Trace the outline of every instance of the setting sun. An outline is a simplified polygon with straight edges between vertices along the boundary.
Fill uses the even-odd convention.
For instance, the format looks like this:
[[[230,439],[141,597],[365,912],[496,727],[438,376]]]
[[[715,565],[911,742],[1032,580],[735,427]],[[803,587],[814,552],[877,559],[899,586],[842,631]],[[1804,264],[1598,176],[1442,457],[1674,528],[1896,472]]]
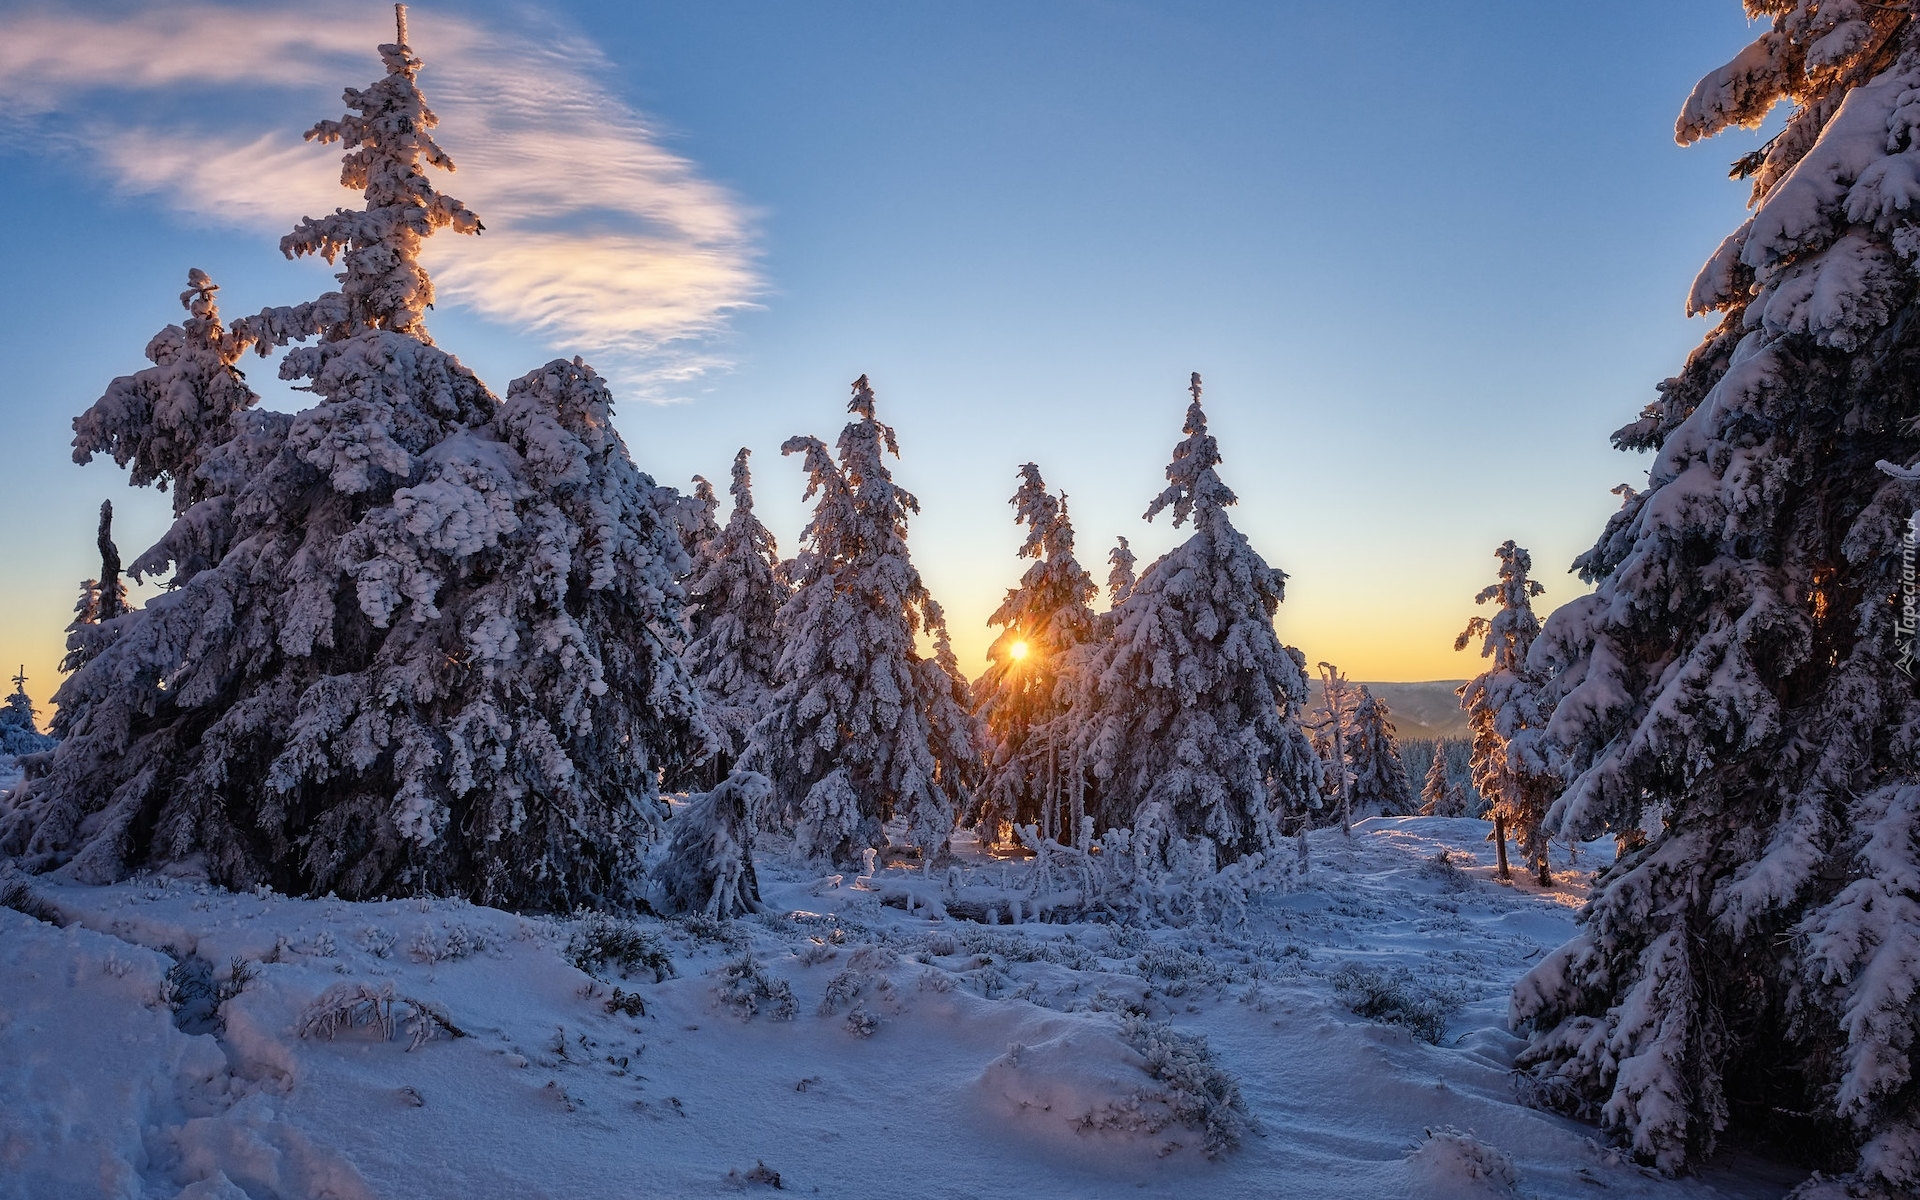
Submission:
[[[1017,662],[1024,659],[1028,653],[1028,644],[1024,641],[1015,641],[1007,648],[1010,659]]]

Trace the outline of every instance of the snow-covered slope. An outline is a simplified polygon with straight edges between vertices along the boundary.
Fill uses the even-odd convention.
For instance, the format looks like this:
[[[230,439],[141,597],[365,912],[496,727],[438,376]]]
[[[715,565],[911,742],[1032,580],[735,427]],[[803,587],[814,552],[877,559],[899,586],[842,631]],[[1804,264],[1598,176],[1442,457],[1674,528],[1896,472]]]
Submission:
[[[98,889],[30,881],[65,927],[0,908],[0,1198],[67,1197],[611,1197],[733,1195],[746,1188],[886,1197],[1110,1197],[1780,1196],[1794,1175],[1749,1163],[1690,1180],[1667,1181],[1623,1162],[1586,1127],[1519,1106],[1507,1070],[1518,1041],[1503,1030],[1508,986],[1534,959],[1567,936],[1596,845],[1549,890],[1494,882],[1482,821],[1398,817],[1313,833],[1310,886],[1257,902],[1243,927],[1144,931],[1091,923],[984,926],[886,906],[914,877],[896,866],[869,882],[807,873],[762,855],[768,914],[738,921],[549,921],[443,901],[305,901],[152,878]],[[988,881],[1026,866],[964,857],[963,874]],[[658,981],[646,962],[663,949],[675,973]]]

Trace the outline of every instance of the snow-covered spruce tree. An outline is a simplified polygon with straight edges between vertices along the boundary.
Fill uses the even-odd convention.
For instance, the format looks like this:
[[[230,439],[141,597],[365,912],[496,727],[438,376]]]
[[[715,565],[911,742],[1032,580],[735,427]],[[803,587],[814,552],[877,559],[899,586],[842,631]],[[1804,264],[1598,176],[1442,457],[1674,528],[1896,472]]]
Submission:
[[[1353,810],[1361,816],[1408,814],[1414,809],[1414,799],[1396,743],[1390,711],[1384,702],[1375,697],[1366,685],[1361,685],[1346,746],[1347,763],[1350,773]]]
[[[13,678],[14,689],[0,706],[0,756],[15,757],[38,753],[52,748],[57,744],[54,738],[40,732],[37,722],[37,711],[25,689],[27,679],[23,665]]]
[[[1657,451],[1645,490],[1624,489],[1625,506],[1577,565],[1596,590],[1553,613],[1532,656],[1554,672],[1555,711],[1548,733],[1568,783],[1547,824],[1569,838],[1645,825],[1650,837],[1606,872],[1591,895],[1578,937],[1526,976],[1514,994],[1513,1019],[1532,1036],[1522,1059],[1543,1098],[1601,1119],[1648,1161],[1673,1170],[1697,1161],[1730,1125],[1850,1174],[1803,1188],[1802,1196],[1909,1197],[1920,1191],[1920,1087],[1913,1074],[1920,957],[1920,702],[1904,665],[1913,637],[1901,556],[1919,500],[1920,324],[1916,324],[1914,265],[1920,245],[1920,30],[1905,5],[1779,2],[1746,6],[1773,21],[1755,43],[1696,87],[1677,124],[1683,144],[1762,118],[1779,101],[1793,106],[1781,133],[1736,168],[1753,179],[1753,214],[1705,264],[1688,303],[1694,313],[1721,312],[1720,323],[1616,445]]]
[[[422,237],[439,228],[478,231],[471,212],[435,191],[423,167],[451,165],[429,136],[433,121],[414,83],[421,64],[404,43],[380,47],[388,76],[345,97],[356,115],[316,126],[310,137],[347,144],[343,182],[364,191],[365,207],[303,222],[282,248],[342,262],[340,291],[238,323],[229,335],[266,344],[318,333],[320,342],[288,352],[280,374],[305,381],[318,402],[298,414],[264,412],[235,401],[223,443],[170,451],[170,464],[195,460],[188,507],[135,571],[177,569],[169,592],[117,621],[118,634],[65,682],[56,701],[79,714],[57,752],[34,770],[0,832],[0,850],[86,880],[109,879],[145,862],[198,861],[221,884],[357,897],[404,891],[445,891],[496,904],[559,908],[638,895],[641,844],[658,822],[656,776],[706,744],[692,687],[671,651],[685,558],[666,512],[673,496],[636,469],[612,426],[606,385],[578,360],[553,362],[513,383],[504,404],[428,337],[419,320],[433,293],[417,257]],[[157,445],[134,423],[123,444]],[[139,390],[123,379],[102,403]],[[84,446],[94,413],[76,427]]]
[[[1308,696],[1301,653],[1280,643],[1272,621],[1284,594],[1285,573],[1269,566],[1230,522],[1227,510],[1237,499],[1214,470],[1221,458],[1202,411],[1200,377],[1194,374],[1182,440],[1167,470],[1169,485],[1146,510],[1147,520],[1170,508],[1176,526],[1192,521],[1192,536],[1148,567],[1113,613],[1114,634],[1087,654],[1074,700],[1081,758],[1097,784],[1097,829],[1150,827],[1205,845],[1219,863],[1273,850],[1279,840],[1282,809],[1311,807],[1319,769],[1298,715]]]
[[[1468,815],[1464,790],[1452,779],[1443,743],[1435,742],[1430,766],[1425,776],[1420,795],[1421,806],[1418,814],[1425,816],[1460,817]]]
[[[692,493],[675,496],[670,510],[677,527],[683,548],[691,563],[698,554],[700,547],[717,537],[720,531],[716,518],[718,499],[711,484],[704,476],[695,475],[692,480],[694,485]]]
[[[973,820],[984,842],[999,842],[1002,826],[1037,825],[1042,836],[1075,845],[1084,827],[1084,778],[1076,766],[1067,713],[1070,692],[1064,678],[1072,654],[1095,636],[1097,619],[1091,604],[1100,589],[1073,554],[1074,534],[1064,498],[1049,494],[1037,465],[1028,462],[1019,469],[1021,481],[1010,502],[1027,532],[1018,555],[1035,560],[988,621],[1003,630],[988,649],[988,667],[973,686],[974,714],[983,727],[985,771]]]
[[[752,728],[772,710],[774,668],[780,653],[774,624],[788,592],[774,537],[755,516],[748,463],[750,451],[743,447],[735,454],[730,489],[733,506],[727,525],[699,544],[683,586],[687,600],[689,640],[683,659],[703,692],[707,720],[719,744],[715,757],[692,768],[696,783],[723,778],[745,751]]]
[[[919,502],[893,481],[883,455],[900,453],[893,429],[875,418],[874,394],[865,376],[854,382],[851,421],[838,437],[838,460],[818,438],[797,435],[783,444],[783,453],[802,455],[815,508],[789,571],[793,591],[775,620],[780,649],[772,710],[755,730],[747,764],[771,776],[780,817],[794,826],[796,847],[802,854],[857,864],[863,850],[885,846],[884,824],[899,816],[928,864],[942,855],[979,767],[977,736],[940,607],[931,597],[907,554],[907,525]],[[931,659],[919,654],[916,641],[923,632],[935,642]]]
[[[1474,787],[1489,801],[1500,876],[1508,879],[1507,839],[1518,839],[1529,866],[1543,886],[1550,883],[1545,816],[1558,788],[1541,739],[1552,709],[1542,680],[1528,662],[1528,655],[1541,629],[1530,602],[1545,589],[1530,577],[1531,555],[1509,540],[1494,551],[1500,562],[1499,580],[1476,595],[1476,604],[1499,603],[1493,617],[1474,616],[1456,640],[1455,651],[1463,650],[1478,637],[1483,657],[1492,660],[1485,670],[1460,688],[1461,706],[1467,710],[1471,742],[1470,770]]]

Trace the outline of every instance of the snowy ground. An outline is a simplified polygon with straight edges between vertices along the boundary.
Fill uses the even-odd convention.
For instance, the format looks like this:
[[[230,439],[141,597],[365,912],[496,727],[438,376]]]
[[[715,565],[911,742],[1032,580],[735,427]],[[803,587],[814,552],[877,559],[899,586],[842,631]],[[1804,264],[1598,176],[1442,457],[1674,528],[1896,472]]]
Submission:
[[[222,892],[189,882],[151,879],[99,889],[32,881],[65,928],[0,908],[0,1197],[392,1198],[722,1196],[773,1190],[882,1197],[1115,1197],[1780,1196],[1797,1177],[1756,1161],[1728,1162],[1698,1179],[1667,1181],[1620,1160],[1589,1128],[1517,1105],[1507,1068],[1518,1043],[1502,1027],[1510,982],[1569,933],[1585,876],[1565,869],[1555,890],[1495,882],[1482,821],[1398,817],[1314,834],[1311,886],[1261,900],[1240,928],[1137,931],[1096,924],[984,926],[881,905],[890,870],[875,891],[763,859],[768,914],[727,924],[642,920],[635,925],[671,956],[673,976],[603,961],[590,977],[567,961],[578,925],[433,900],[360,904]],[[391,992],[392,1032],[343,1016],[330,1041],[311,1020],[322,993],[357,994]],[[1216,1141],[1238,1131],[1239,1145],[1209,1156],[1198,1110],[1212,1066],[1238,1082],[1245,1113],[1216,1112]],[[1351,1011],[1370,994],[1385,1015],[1445,1021],[1438,1045]],[[724,972],[747,956],[761,974],[735,983],[728,1003]]]

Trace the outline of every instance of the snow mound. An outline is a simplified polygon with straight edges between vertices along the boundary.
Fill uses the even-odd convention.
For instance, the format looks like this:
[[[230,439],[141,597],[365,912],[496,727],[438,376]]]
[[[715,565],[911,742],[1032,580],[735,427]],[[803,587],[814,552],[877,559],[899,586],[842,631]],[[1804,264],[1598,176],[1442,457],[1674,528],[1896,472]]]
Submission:
[[[1432,1198],[1501,1196],[1512,1195],[1518,1183],[1518,1173],[1506,1153],[1453,1126],[1426,1129],[1424,1139],[1408,1153],[1407,1160],[1420,1195]]]
[[[1146,1057],[1126,1041],[1119,1026],[1087,1020],[1034,1045],[1013,1044],[981,1072],[975,1084],[989,1118],[1003,1135],[1061,1154],[1082,1166],[1129,1175],[1145,1162],[1174,1157],[1199,1162],[1204,1154],[1205,1132],[1185,1125],[1181,1100],[1176,1090],[1150,1076]]]

